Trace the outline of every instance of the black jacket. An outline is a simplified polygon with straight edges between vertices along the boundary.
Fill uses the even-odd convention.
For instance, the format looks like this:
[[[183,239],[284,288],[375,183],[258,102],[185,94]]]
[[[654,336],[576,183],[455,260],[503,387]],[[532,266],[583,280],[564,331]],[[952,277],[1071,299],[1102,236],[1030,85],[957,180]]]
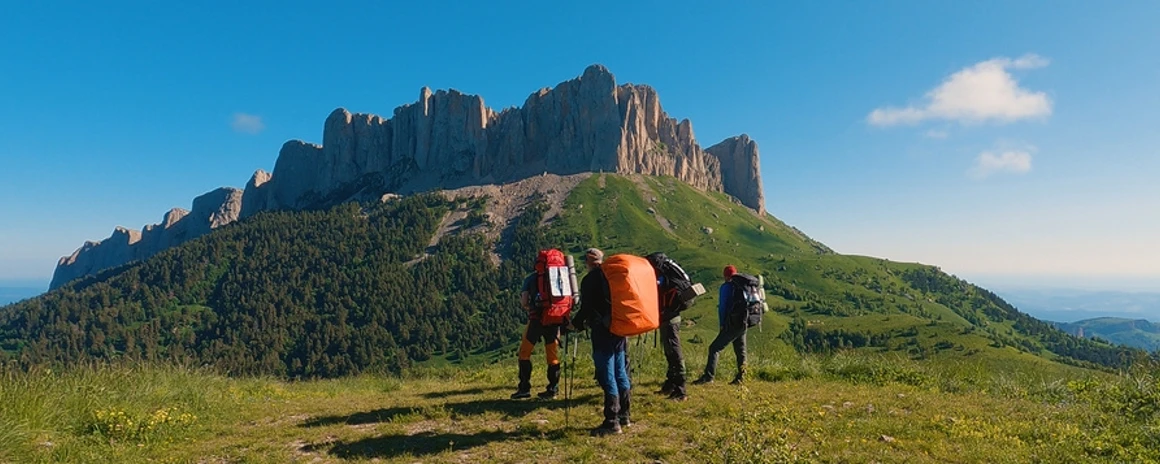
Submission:
[[[609,286],[606,278],[600,269],[594,269],[585,275],[580,284],[581,296],[580,310],[576,315],[574,324],[578,330],[582,330],[586,327],[591,328],[591,341],[595,351],[615,352],[625,350],[627,346],[626,338],[612,334],[609,330],[612,308]]]

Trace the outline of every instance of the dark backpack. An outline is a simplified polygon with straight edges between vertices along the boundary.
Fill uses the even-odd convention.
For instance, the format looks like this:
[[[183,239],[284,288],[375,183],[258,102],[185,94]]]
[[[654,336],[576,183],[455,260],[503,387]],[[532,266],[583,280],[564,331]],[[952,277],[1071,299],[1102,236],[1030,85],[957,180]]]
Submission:
[[[657,252],[646,257],[655,271],[659,280],[658,287],[662,318],[668,319],[691,307],[695,301],[695,297],[689,297],[693,294],[690,290],[694,284],[684,270],[674,261],[661,252]]]
[[[743,324],[747,327],[752,327],[761,324],[763,310],[762,291],[758,277],[746,274],[736,273],[729,279],[732,285],[731,308],[728,319],[736,326]]]

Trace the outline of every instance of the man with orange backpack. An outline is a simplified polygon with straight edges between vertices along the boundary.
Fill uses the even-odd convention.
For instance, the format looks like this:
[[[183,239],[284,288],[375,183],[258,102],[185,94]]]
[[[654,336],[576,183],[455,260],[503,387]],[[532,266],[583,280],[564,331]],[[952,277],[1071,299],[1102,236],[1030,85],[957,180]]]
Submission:
[[[601,268],[604,260],[604,253],[595,247],[586,250],[585,259],[588,271],[581,282],[581,307],[573,322],[575,330],[583,331],[586,327],[591,329],[592,356],[598,382],[604,391],[604,420],[600,426],[592,430],[592,435],[620,434],[623,427],[630,426],[631,385],[627,370],[626,352],[627,348],[627,337],[613,334],[610,328],[612,324],[612,298],[608,280]]]
[[[510,396],[514,399],[531,398],[531,380],[532,368],[531,357],[535,344],[543,339],[547,363],[547,389],[537,395],[543,399],[552,399],[557,395],[560,376],[560,360],[558,355],[559,341],[562,326],[567,324],[573,301],[573,289],[571,288],[569,270],[562,252],[556,249],[542,250],[537,256],[534,272],[525,278],[521,295],[521,304],[528,315],[528,322],[518,352],[519,383],[516,392]]]

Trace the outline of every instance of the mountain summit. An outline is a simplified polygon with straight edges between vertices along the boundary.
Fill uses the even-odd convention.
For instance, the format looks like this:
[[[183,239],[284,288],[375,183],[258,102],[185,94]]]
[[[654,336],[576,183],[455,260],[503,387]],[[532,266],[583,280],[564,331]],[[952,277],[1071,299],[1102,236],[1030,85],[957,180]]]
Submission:
[[[763,215],[764,207],[757,144],[746,135],[734,136],[704,150],[696,141],[690,121],[671,118],[662,110],[656,90],[646,85],[617,84],[613,75],[602,65],[592,65],[579,77],[530,94],[522,106],[497,112],[485,106],[482,98],[457,91],[421,89],[418,102],[396,108],[391,118],[336,109],[325,120],[322,146],[293,139],[282,146],[272,174],[257,170],[243,191],[223,187],[196,198],[191,211],[175,209],[166,214],[163,224],[147,226],[140,232],[118,227],[110,238],[100,242],[87,242],[71,255],[60,259],[50,286],[56,288],[71,280],[135,260],[143,259],[221,226],[263,211],[320,208],[351,200],[377,198],[386,193],[410,193],[433,189],[508,182],[546,173],[607,172],[673,176],[698,189],[728,193],[746,206]]]

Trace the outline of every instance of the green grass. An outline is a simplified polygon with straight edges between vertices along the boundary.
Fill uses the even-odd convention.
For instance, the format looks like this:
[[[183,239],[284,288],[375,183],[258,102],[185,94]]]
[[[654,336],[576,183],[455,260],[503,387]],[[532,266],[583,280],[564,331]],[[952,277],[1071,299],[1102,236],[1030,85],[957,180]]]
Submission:
[[[846,352],[825,356],[756,350],[747,383],[739,388],[720,382],[690,388],[691,400],[677,404],[652,393],[662,379],[663,362],[658,349],[633,342],[634,425],[618,436],[597,439],[586,432],[600,421],[600,392],[593,382],[586,342],[579,347],[573,408],[565,409],[565,401],[508,401],[515,379],[514,358],[474,369],[426,368],[401,378],[369,376],[292,383],[266,378],[229,378],[202,371],[168,367],[90,367],[61,372],[6,373],[0,386],[0,462],[336,462],[376,460],[382,462],[653,462],[1159,462],[1160,428],[1156,426],[1160,392],[1154,377],[1119,378],[1097,374],[1000,373],[977,364],[915,361],[899,356]],[[194,417],[188,421],[157,426],[147,433],[110,433],[97,418],[99,411],[122,411],[137,422],[163,409]],[[703,365],[705,348],[686,344],[693,376]],[[732,355],[722,357],[722,378],[732,375]],[[543,364],[538,364],[532,383],[542,387]],[[770,337],[754,333],[755,342]]]

